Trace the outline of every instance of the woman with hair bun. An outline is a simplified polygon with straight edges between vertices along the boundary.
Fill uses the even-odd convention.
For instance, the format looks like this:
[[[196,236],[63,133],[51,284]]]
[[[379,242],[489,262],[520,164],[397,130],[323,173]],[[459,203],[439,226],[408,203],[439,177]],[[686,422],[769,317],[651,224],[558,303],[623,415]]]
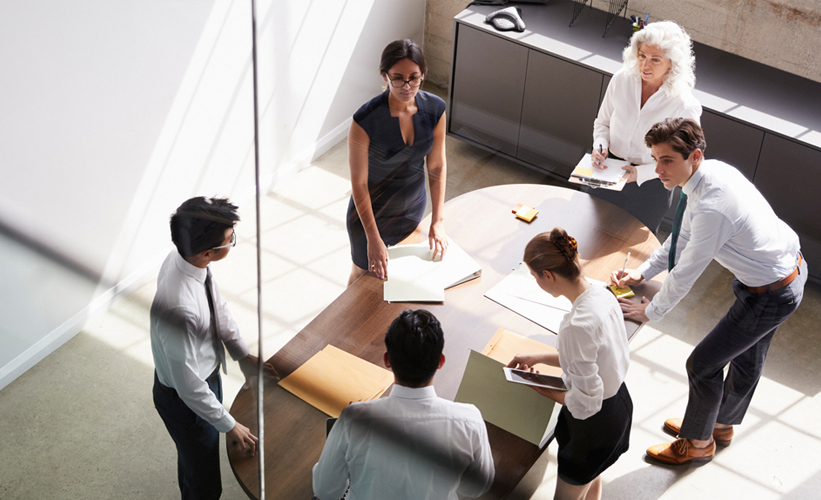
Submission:
[[[629,182],[622,191],[596,189],[591,193],[624,209],[636,217],[652,231],[656,232],[671,203],[672,192],[665,189],[655,174],[655,163],[643,137],[654,124],[668,118],[689,118],[699,122],[702,108],[692,91],[695,83],[695,61],[690,36],[674,22],[662,21],[648,24],[643,30],[636,32],[623,52],[624,65],[611,79],[594,124],[593,137],[593,163],[595,167],[608,156],[629,161],[632,165],[624,168],[630,172]]]
[[[448,243],[444,228],[444,203],[446,179],[445,139],[446,133],[445,102],[433,94],[420,90],[426,71],[425,58],[419,46],[409,39],[393,41],[383,50],[379,70],[387,89],[365,104],[354,114],[348,137],[348,146],[352,193],[348,208],[347,223],[353,263],[348,286],[369,270],[382,280],[387,278],[387,246],[396,244],[416,229],[423,217],[426,205],[425,170],[427,166],[432,205],[431,224],[428,232],[430,247],[440,258],[444,256]]]
[[[524,261],[540,287],[555,297],[564,296],[572,302],[572,308],[559,325],[557,353],[539,354],[518,354],[507,366],[527,370],[539,363],[562,367],[564,384],[569,388],[566,392],[542,388],[534,388],[543,395],[563,405],[558,418],[555,434],[558,444],[558,477],[554,499],[599,499],[601,495],[601,473],[611,465],[628,449],[633,408],[631,398],[624,381],[629,363],[629,349],[622,311],[613,294],[604,287],[593,286],[583,277],[576,240],[559,227],[548,233],[540,233],[525,246]]]

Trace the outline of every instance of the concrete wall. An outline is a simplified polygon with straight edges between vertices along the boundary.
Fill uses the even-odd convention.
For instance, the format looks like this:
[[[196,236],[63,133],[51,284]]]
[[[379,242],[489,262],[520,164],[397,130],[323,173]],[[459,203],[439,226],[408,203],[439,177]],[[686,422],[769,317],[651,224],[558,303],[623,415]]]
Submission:
[[[182,201],[194,195],[228,196],[240,203],[244,215],[251,216],[254,184],[250,1],[244,0],[0,0],[0,309],[0,389],[81,330],[90,314],[106,307],[112,299],[150,280],[170,247],[168,216]],[[425,0],[261,0],[257,2],[261,148],[260,155],[264,190],[343,138],[354,110],[382,88],[377,64],[383,45],[401,36],[422,40]]]
[[[817,0],[631,0],[628,5],[628,15],[645,15],[649,12],[651,21],[672,20],[683,26],[694,40],[821,83],[821,2]],[[447,85],[451,57],[453,16],[465,8],[468,2],[461,0],[427,0],[425,39],[426,55],[429,59],[429,80],[441,85]],[[607,10],[610,0],[592,0],[594,8]]]

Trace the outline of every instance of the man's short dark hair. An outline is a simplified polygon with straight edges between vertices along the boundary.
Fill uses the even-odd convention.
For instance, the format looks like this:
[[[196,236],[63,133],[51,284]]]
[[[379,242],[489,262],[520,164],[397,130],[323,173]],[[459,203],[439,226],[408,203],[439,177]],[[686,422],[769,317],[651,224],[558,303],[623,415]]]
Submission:
[[[702,129],[697,122],[691,119],[677,118],[668,118],[653,125],[645,136],[645,142],[648,148],[657,145],[666,143],[670,145],[672,149],[680,154],[686,159],[697,149],[701,149],[702,153],[706,150],[706,143]]]
[[[444,336],[440,323],[434,315],[427,310],[404,310],[392,323],[385,336],[385,343],[391,367],[397,380],[405,384],[413,386],[419,386],[429,381],[434,375],[437,370],[444,345]]]
[[[237,213],[237,206],[231,204],[227,198],[194,197],[184,202],[171,217],[170,224],[172,240],[181,256],[190,257],[212,248],[222,245],[225,239],[225,231],[233,227],[240,219]]]

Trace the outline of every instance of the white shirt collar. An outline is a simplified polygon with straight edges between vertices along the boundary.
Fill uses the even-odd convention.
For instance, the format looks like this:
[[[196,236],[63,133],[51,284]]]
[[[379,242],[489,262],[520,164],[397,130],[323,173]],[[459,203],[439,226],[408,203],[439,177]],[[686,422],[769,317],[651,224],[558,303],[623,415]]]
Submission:
[[[682,192],[689,197],[696,189],[704,175],[705,171],[705,165],[706,161],[703,159],[697,170],[695,171],[682,188]]]
[[[419,388],[413,388],[400,385],[394,384],[391,390],[390,397],[396,397],[406,399],[429,399],[437,397],[434,387],[432,385]]]
[[[193,265],[186,260],[175,250],[175,262],[178,269],[191,277],[204,284],[207,274],[207,268],[200,268]]]

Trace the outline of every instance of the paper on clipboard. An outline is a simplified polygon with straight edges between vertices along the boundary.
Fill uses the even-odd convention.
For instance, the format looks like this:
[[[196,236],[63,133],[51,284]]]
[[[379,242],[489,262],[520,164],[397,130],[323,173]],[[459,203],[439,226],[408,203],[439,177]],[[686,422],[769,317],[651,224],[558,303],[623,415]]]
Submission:
[[[614,190],[620,190],[623,188],[626,174],[627,172],[621,168],[629,164],[629,162],[612,158],[607,158],[604,162],[605,170],[598,169],[593,166],[591,154],[585,154],[573,171],[569,177],[570,182]]]

